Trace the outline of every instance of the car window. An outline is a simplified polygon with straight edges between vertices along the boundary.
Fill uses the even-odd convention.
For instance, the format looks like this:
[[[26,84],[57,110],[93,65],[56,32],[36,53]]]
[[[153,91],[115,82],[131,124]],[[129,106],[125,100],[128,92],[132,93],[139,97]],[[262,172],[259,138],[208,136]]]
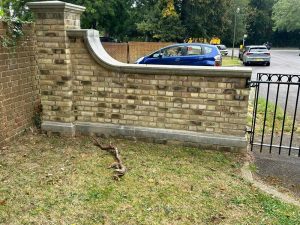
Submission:
[[[253,48],[249,49],[249,52],[264,52],[268,51],[267,48],[261,47],[256,47],[258,48]]]
[[[213,50],[213,48],[212,47],[204,46],[204,52],[203,50],[204,54],[210,54]]]
[[[202,49],[200,45],[199,46],[197,45],[189,45],[191,46],[187,46],[187,55],[201,55]]]
[[[162,49],[162,56],[166,57],[179,56],[186,55],[186,47],[184,46],[172,46],[174,47],[165,48],[167,49]]]

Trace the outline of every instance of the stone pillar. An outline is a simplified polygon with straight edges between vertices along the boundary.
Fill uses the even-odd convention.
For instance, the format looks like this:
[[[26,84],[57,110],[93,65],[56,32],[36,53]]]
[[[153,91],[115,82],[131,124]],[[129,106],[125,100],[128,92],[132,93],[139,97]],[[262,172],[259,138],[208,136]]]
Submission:
[[[75,5],[59,1],[45,1],[43,2],[33,2],[27,3],[27,6],[34,12],[36,20],[37,52],[37,57],[40,77],[41,99],[43,107],[43,121],[42,128],[46,130],[51,130],[51,124],[56,123],[54,124],[64,123],[62,133],[74,133],[74,128],[73,123],[75,120],[73,109],[72,69],[69,45],[69,40],[67,34],[67,30],[72,29],[80,29],[80,15],[85,9],[85,7]]]

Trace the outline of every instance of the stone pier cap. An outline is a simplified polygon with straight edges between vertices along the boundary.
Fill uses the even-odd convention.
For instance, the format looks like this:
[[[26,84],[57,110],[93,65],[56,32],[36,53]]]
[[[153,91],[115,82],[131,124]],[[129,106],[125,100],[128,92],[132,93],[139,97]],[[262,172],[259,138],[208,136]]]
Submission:
[[[84,12],[86,8],[83,6],[81,6],[73,4],[60,1],[41,1],[37,2],[29,2],[25,4],[33,11],[40,10],[59,9],[72,10],[82,12]]]

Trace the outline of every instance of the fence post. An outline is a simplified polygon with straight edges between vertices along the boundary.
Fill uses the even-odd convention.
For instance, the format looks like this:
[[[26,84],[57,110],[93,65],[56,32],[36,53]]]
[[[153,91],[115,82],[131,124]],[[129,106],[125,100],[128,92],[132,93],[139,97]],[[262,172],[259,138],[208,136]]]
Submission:
[[[31,2],[26,5],[34,12],[36,19],[37,51],[37,57],[40,79],[41,99],[44,110],[42,128],[47,127],[47,130],[51,130],[51,122],[65,123],[62,133],[69,133],[74,134],[74,128],[73,123],[75,119],[72,100],[73,96],[72,83],[73,78],[71,61],[70,57],[69,40],[66,31],[70,29],[80,29],[80,15],[86,9],[84,7],[58,1],[48,1],[44,2]]]

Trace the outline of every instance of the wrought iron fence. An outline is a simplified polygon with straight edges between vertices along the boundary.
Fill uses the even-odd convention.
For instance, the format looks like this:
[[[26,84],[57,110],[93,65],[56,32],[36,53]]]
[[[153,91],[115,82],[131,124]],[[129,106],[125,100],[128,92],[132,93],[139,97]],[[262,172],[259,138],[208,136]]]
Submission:
[[[280,74],[275,74],[259,73],[256,80],[250,82],[250,86],[255,88],[254,97],[252,123],[250,135],[251,152],[255,149],[261,152],[264,151],[271,153],[274,148],[278,150],[278,154],[282,154],[285,153],[290,156],[291,154],[300,157],[300,130],[299,126],[300,114],[299,100],[300,88],[300,75]]]

